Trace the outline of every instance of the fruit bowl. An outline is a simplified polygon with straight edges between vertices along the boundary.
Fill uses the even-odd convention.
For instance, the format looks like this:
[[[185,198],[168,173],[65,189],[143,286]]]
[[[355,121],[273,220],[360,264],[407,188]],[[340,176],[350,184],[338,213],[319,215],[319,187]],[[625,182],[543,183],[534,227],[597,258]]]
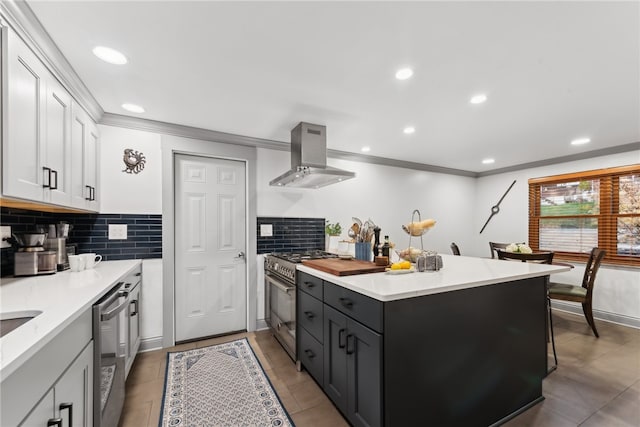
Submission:
[[[432,219],[427,219],[427,220],[416,222],[411,222],[406,225],[402,225],[402,229],[408,234],[412,236],[418,237],[423,235],[431,229],[435,225],[436,221]]]
[[[417,259],[418,256],[423,252],[422,250],[417,248],[410,247],[403,250],[396,250],[396,252],[401,259],[415,263]]]

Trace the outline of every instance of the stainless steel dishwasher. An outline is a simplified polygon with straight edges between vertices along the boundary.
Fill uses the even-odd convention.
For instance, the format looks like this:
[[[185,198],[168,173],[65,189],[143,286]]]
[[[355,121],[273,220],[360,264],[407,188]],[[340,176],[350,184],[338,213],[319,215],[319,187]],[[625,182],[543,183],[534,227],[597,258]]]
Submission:
[[[123,347],[122,324],[125,320],[125,313],[130,304],[130,292],[125,286],[125,282],[118,282],[106,295],[93,306],[94,365],[94,407],[93,427],[117,427],[125,399],[125,387],[126,345]]]

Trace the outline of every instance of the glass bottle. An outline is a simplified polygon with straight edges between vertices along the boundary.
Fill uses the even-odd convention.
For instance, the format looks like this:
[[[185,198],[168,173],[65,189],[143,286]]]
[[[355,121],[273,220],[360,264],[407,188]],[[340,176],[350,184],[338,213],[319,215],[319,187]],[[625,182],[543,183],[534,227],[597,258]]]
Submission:
[[[382,246],[382,256],[384,256],[389,257],[390,253],[390,246],[389,237],[390,236],[386,235],[384,237],[384,242]]]

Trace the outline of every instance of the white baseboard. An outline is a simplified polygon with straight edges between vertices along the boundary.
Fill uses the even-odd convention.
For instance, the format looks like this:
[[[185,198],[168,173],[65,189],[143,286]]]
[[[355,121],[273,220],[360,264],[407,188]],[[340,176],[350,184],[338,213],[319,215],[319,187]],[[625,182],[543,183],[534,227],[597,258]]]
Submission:
[[[139,348],[139,352],[144,352],[153,350],[162,349],[163,348],[162,344],[163,340],[162,336],[158,337],[146,338],[141,339],[140,347]]]
[[[640,319],[628,316],[596,310],[593,310],[593,317],[596,319],[634,328],[640,329]],[[584,316],[581,305],[577,303],[572,303],[552,300],[551,304],[551,308]]]

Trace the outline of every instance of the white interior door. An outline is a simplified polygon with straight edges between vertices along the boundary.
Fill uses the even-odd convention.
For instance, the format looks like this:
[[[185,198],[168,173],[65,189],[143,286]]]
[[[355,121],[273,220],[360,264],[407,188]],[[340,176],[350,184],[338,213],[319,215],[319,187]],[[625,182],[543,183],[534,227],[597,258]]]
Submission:
[[[176,342],[246,329],[246,259],[245,255],[246,233],[246,209],[245,162],[186,155],[175,155],[175,322]]]

